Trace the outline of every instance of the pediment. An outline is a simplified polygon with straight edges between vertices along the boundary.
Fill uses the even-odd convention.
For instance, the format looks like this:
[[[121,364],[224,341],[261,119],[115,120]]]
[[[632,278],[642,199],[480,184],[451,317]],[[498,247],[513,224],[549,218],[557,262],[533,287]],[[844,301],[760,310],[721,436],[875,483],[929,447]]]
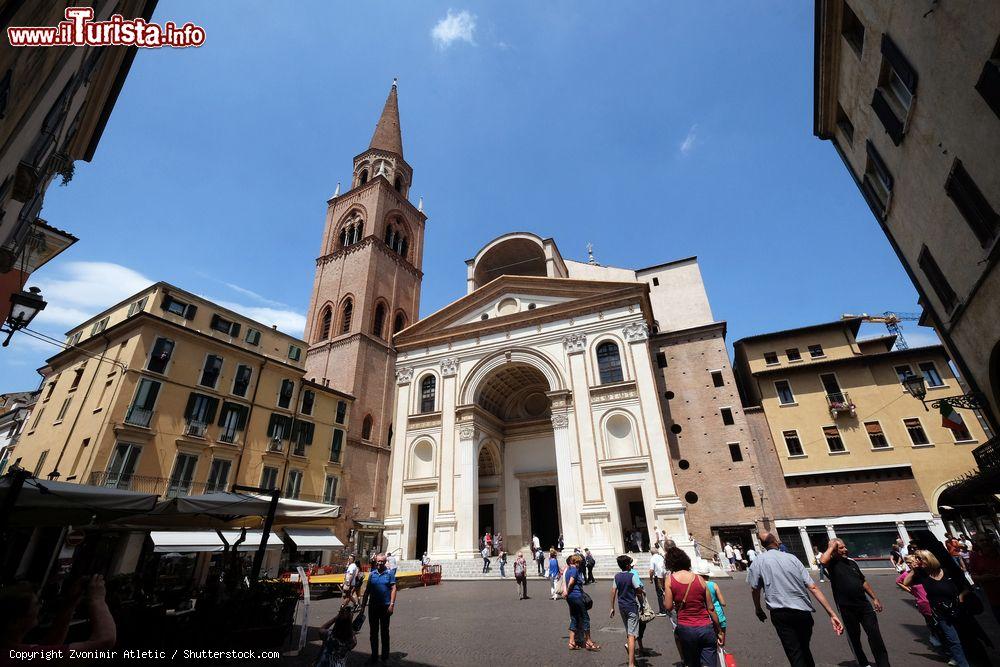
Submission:
[[[408,348],[444,340],[473,336],[494,330],[529,324],[535,321],[572,316],[573,312],[592,311],[597,308],[625,303],[638,303],[649,318],[648,285],[640,282],[611,282],[528,276],[502,276],[446,306],[397,334],[393,341],[398,349]]]

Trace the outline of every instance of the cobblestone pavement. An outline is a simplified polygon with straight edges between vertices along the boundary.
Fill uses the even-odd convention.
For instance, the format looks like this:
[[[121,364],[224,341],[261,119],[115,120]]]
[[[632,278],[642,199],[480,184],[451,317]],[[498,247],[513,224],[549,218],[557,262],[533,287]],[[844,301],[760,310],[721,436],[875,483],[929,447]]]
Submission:
[[[400,590],[391,626],[392,658],[389,664],[451,666],[480,665],[627,665],[624,649],[624,629],[618,616],[608,619],[610,581],[602,580],[587,588],[596,602],[591,613],[592,635],[604,648],[598,653],[567,651],[568,617],[566,601],[549,601],[547,582],[535,577],[529,581],[529,600],[519,602],[513,582],[444,582],[439,586]],[[946,665],[925,642],[926,626],[905,593],[894,586],[894,577],[887,574],[868,574],[869,580],[885,607],[879,622],[894,666]],[[729,624],[727,647],[734,653],[740,666],[773,665],[778,667],[787,663],[771,624],[759,622],[754,616],[749,589],[742,577],[719,582],[727,601]],[[856,666],[845,636],[835,636],[822,610],[816,613],[812,649],[818,665]],[[645,644],[654,653],[639,664],[651,666],[675,665],[678,661],[668,618],[656,618],[646,629]],[[314,600],[310,612],[310,642],[293,664],[311,665],[319,651],[318,627],[335,613],[340,599]],[[358,645],[348,664],[362,664],[370,655],[367,623],[358,636]],[[1000,628],[988,611],[979,618],[989,636],[1000,638]],[[831,598],[828,582],[821,589]],[[1000,656],[993,654],[994,664],[1000,665]]]

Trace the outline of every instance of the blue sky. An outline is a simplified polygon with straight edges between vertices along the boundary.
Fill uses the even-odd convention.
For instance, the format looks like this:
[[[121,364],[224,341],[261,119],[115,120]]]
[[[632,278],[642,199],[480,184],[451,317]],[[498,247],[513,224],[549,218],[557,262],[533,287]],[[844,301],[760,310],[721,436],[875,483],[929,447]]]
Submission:
[[[832,146],[812,136],[813,44],[812,2],[574,2],[439,3],[427,1],[206,3],[161,0],[153,20],[194,21],[208,31],[203,48],[139,52],[92,163],[79,162],[71,185],[50,187],[42,216],[82,240],[32,277],[51,305],[36,321],[37,328],[56,335],[155,280],[168,281],[301,335],[327,202],[338,181],[349,183],[352,157],[366,148],[392,79],[398,77],[405,157],[415,170],[411,199],[423,196],[428,220],[421,315],[430,313],[465,293],[465,260],[487,241],[507,231],[526,230],[555,238],[565,258],[584,259],[590,241],[600,263],[637,268],[698,254],[715,317],[729,321],[729,343],[745,335],[835,319],[847,311],[917,310],[916,294]],[[17,335],[0,357],[0,392],[34,387],[37,368],[55,349]],[[932,343],[932,331],[909,324],[910,344]]]

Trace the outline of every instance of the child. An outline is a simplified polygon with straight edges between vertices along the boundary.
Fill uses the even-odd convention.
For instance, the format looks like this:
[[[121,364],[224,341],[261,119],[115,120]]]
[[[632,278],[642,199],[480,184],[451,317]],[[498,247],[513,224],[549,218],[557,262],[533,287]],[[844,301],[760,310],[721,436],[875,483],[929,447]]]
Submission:
[[[314,667],[346,667],[349,653],[356,645],[356,636],[353,628],[352,609],[350,603],[345,603],[340,609],[337,615],[321,627],[321,632],[327,632],[321,652]]]

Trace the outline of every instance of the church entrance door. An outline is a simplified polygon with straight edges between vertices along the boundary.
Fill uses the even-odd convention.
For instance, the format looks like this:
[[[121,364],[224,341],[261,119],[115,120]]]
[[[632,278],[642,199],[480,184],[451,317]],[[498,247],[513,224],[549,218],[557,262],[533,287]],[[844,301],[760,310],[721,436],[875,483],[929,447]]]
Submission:
[[[558,510],[556,485],[549,486],[537,486],[528,488],[529,496],[530,524],[532,533],[538,536],[542,548],[547,550],[551,547],[556,546],[559,535]]]
[[[494,504],[490,503],[491,504],[479,504],[479,513],[480,539],[482,539],[487,531],[492,535],[498,531],[495,530],[494,511]]]
[[[411,557],[417,559],[422,558],[424,554],[428,549],[429,517],[429,504],[424,503],[416,506],[416,532],[414,544],[414,550]]]

